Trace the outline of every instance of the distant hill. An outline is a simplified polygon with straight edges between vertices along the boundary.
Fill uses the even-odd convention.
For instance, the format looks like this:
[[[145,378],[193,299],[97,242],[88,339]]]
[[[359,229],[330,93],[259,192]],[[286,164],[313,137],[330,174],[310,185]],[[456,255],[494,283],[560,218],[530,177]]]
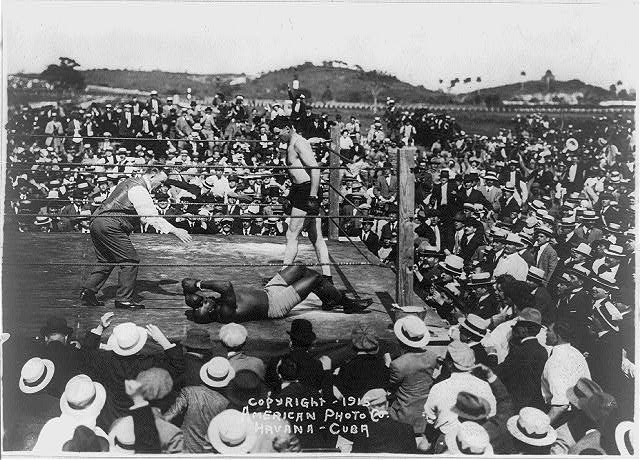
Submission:
[[[415,86],[399,80],[394,76],[374,71],[365,72],[357,66],[350,67],[330,64],[316,66],[311,63],[265,73],[253,80],[244,74],[222,74],[208,75],[155,71],[144,71],[97,69],[82,71],[87,85],[91,85],[147,91],[156,90],[161,94],[186,94],[187,88],[191,88],[195,96],[212,96],[217,92],[230,96],[240,93],[251,99],[287,99],[287,85],[297,76],[304,94],[314,101],[329,100],[355,102],[373,102],[373,91],[377,92],[379,103],[388,97],[406,103],[433,102],[446,103],[452,101],[452,97],[441,92],[431,91],[421,86]]]
[[[575,104],[580,103],[596,103],[614,98],[610,92],[603,88],[585,83],[576,79],[566,81],[551,81],[547,91],[547,83],[542,80],[536,80],[482,89],[459,95],[455,98],[461,103],[477,103],[488,100],[539,102],[563,102]]]
[[[429,90],[421,86],[415,86],[400,80],[392,75],[375,71],[364,71],[358,66],[349,66],[338,61],[331,61],[320,67],[308,62],[302,65],[269,72],[262,75],[258,78],[239,86],[246,96],[257,98],[268,98],[283,99],[287,98],[287,83],[291,83],[296,76],[300,83],[300,89],[306,96],[314,101],[340,101],[373,103],[374,99],[373,93],[376,92],[378,102],[384,102],[388,96],[401,103],[418,103],[422,102],[441,103],[452,102],[452,97],[444,93]]]

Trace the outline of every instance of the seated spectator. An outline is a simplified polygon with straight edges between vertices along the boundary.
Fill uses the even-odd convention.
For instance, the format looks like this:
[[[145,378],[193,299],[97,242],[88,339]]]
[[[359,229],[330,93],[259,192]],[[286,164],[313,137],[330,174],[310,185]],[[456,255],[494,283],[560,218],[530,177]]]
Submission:
[[[213,448],[207,439],[207,432],[210,420],[227,408],[229,402],[222,394],[229,383],[235,377],[235,372],[225,357],[214,357],[202,366],[200,374],[201,378],[201,384],[196,386],[187,386],[180,391],[174,403],[163,415],[164,420],[170,422],[179,416],[183,416],[182,430],[184,434],[184,452],[193,453],[213,453]]]
[[[367,392],[375,388],[388,388],[390,371],[383,358],[379,353],[379,347],[378,338],[374,330],[368,326],[360,324],[352,330],[351,338],[352,346],[355,356],[339,367],[333,381],[335,386],[343,397],[355,397],[359,399]]]
[[[191,328],[187,330],[186,337],[181,343],[185,350],[184,361],[185,359],[184,372],[176,379],[176,387],[181,388],[186,386],[197,385],[201,384],[200,371],[204,363],[208,362],[212,356],[212,346],[208,330],[200,328]]]
[[[256,357],[246,355],[242,350],[247,340],[247,330],[243,325],[234,323],[224,324],[220,329],[219,334],[220,341],[227,351],[227,358],[236,373],[244,369],[250,370],[256,373],[260,379],[264,379],[265,375],[265,366],[263,361]]]
[[[527,455],[548,455],[550,446],[553,444],[557,436],[556,430],[552,427],[548,415],[538,409],[527,407],[520,409],[518,414],[511,417],[507,422],[507,428],[509,432],[514,439],[515,453]]]

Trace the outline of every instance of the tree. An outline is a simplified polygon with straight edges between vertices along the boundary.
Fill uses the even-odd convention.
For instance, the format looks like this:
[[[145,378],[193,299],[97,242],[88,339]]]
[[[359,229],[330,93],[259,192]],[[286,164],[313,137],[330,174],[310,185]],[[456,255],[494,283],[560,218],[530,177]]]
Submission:
[[[526,73],[524,70],[520,72],[521,80],[521,91],[524,91],[524,87],[526,79]]]
[[[555,77],[552,72],[551,70],[547,70],[541,80],[545,82],[546,86],[546,93],[550,92],[550,86],[553,81],[555,81]]]
[[[83,90],[86,85],[83,75],[75,68],[81,66],[73,59],[65,57],[59,57],[60,65],[53,64],[49,65],[41,74],[41,77],[45,80],[51,83],[56,87],[65,90],[73,89],[76,90]]]
[[[394,78],[391,76],[375,71],[371,71],[369,72],[361,72],[358,77],[362,81],[364,82],[364,86],[371,95],[373,99],[373,112],[377,113],[378,97],[383,91],[389,88],[389,80]]]
[[[609,91],[613,97],[615,97],[617,93],[617,88],[615,84],[611,84],[609,87]]]
[[[479,83],[483,80],[480,79],[482,78],[478,76],[476,79],[476,82]]]

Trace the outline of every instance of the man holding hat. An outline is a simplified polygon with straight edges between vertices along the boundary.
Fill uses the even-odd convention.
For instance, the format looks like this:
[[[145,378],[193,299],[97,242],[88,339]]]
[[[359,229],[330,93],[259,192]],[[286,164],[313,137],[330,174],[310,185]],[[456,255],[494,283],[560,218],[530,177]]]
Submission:
[[[546,285],[552,277],[558,263],[558,258],[557,253],[550,242],[554,235],[553,231],[551,228],[544,226],[537,226],[534,231],[538,248],[536,258],[536,267],[544,271],[544,284]]]

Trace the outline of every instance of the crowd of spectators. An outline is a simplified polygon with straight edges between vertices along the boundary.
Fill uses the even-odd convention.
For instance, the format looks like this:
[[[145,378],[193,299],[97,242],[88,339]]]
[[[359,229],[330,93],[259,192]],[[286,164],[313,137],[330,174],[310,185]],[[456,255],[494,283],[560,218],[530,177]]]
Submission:
[[[299,131],[313,140],[322,166],[329,162],[324,140],[337,128],[342,166],[341,234],[360,240],[382,260],[394,265],[397,252],[397,180],[392,154],[396,147],[416,145],[414,243],[416,259],[414,286],[442,326],[447,325],[451,341],[442,357],[429,348],[429,316],[403,316],[394,323],[397,349],[383,353],[379,337],[367,326],[353,329],[353,355],[345,361],[311,353],[316,335],[310,322],[297,319],[292,324],[289,353],[264,361],[243,352],[247,332],[241,325],[224,325],[219,334],[225,349],[212,347],[207,331],[191,330],[180,345],[171,344],[154,325],[144,329],[130,323],[116,325],[104,351],[98,338],[111,321],[107,314],[77,349],[68,342],[72,331],[58,318],[43,328],[44,342],[12,362],[25,363],[10,400],[53,418],[43,427],[34,425],[35,416],[25,408],[6,434],[16,448],[47,448],[49,453],[85,445],[142,452],[210,452],[233,453],[339,449],[343,451],[470,454],[624,454],[638,447],[631,428],[634,415],[635,341],[635,142],[634,123],[620,116],[595,118],[578,127],[543,115],[518,116],[494,137],[464,133],[451,116],[403,112],[389,99],[385,115],[364,129],[354,116],[349,121],[314,115],[302,98],[293,94],[289,106],[251,109],[239,98],[204,108],[195,103],[181,110],[152,96],[151,101],[71,111],[68,117],[59,109],[19,110],[10,118],[8,198],[16,213],[16,230],[86,231],[86,218],[119,180],[151,164],[166,164],[174,176],[192,184],[193,193],[170,188],[155,194],[159,211],[194,233],[281,235],[286,229],[288,179],[279,173],[283,151],[269,131],[269,122],[279,116],[290,116]],[[336,416],[351,400],[358,428],[333,431],[325,410]],[[286,407],[286,397],[325,400],[327,407]],[[148,335],[165,351],[138,357]],[[52,437],[49,425],[65,427],[65,436]],[[248,403],[271,399],[273,408]],[[249,404],[249,416],[236,412]],[[55,217],[29,217],[32,212]],[[44,134],[36,139],[19,134]]]

